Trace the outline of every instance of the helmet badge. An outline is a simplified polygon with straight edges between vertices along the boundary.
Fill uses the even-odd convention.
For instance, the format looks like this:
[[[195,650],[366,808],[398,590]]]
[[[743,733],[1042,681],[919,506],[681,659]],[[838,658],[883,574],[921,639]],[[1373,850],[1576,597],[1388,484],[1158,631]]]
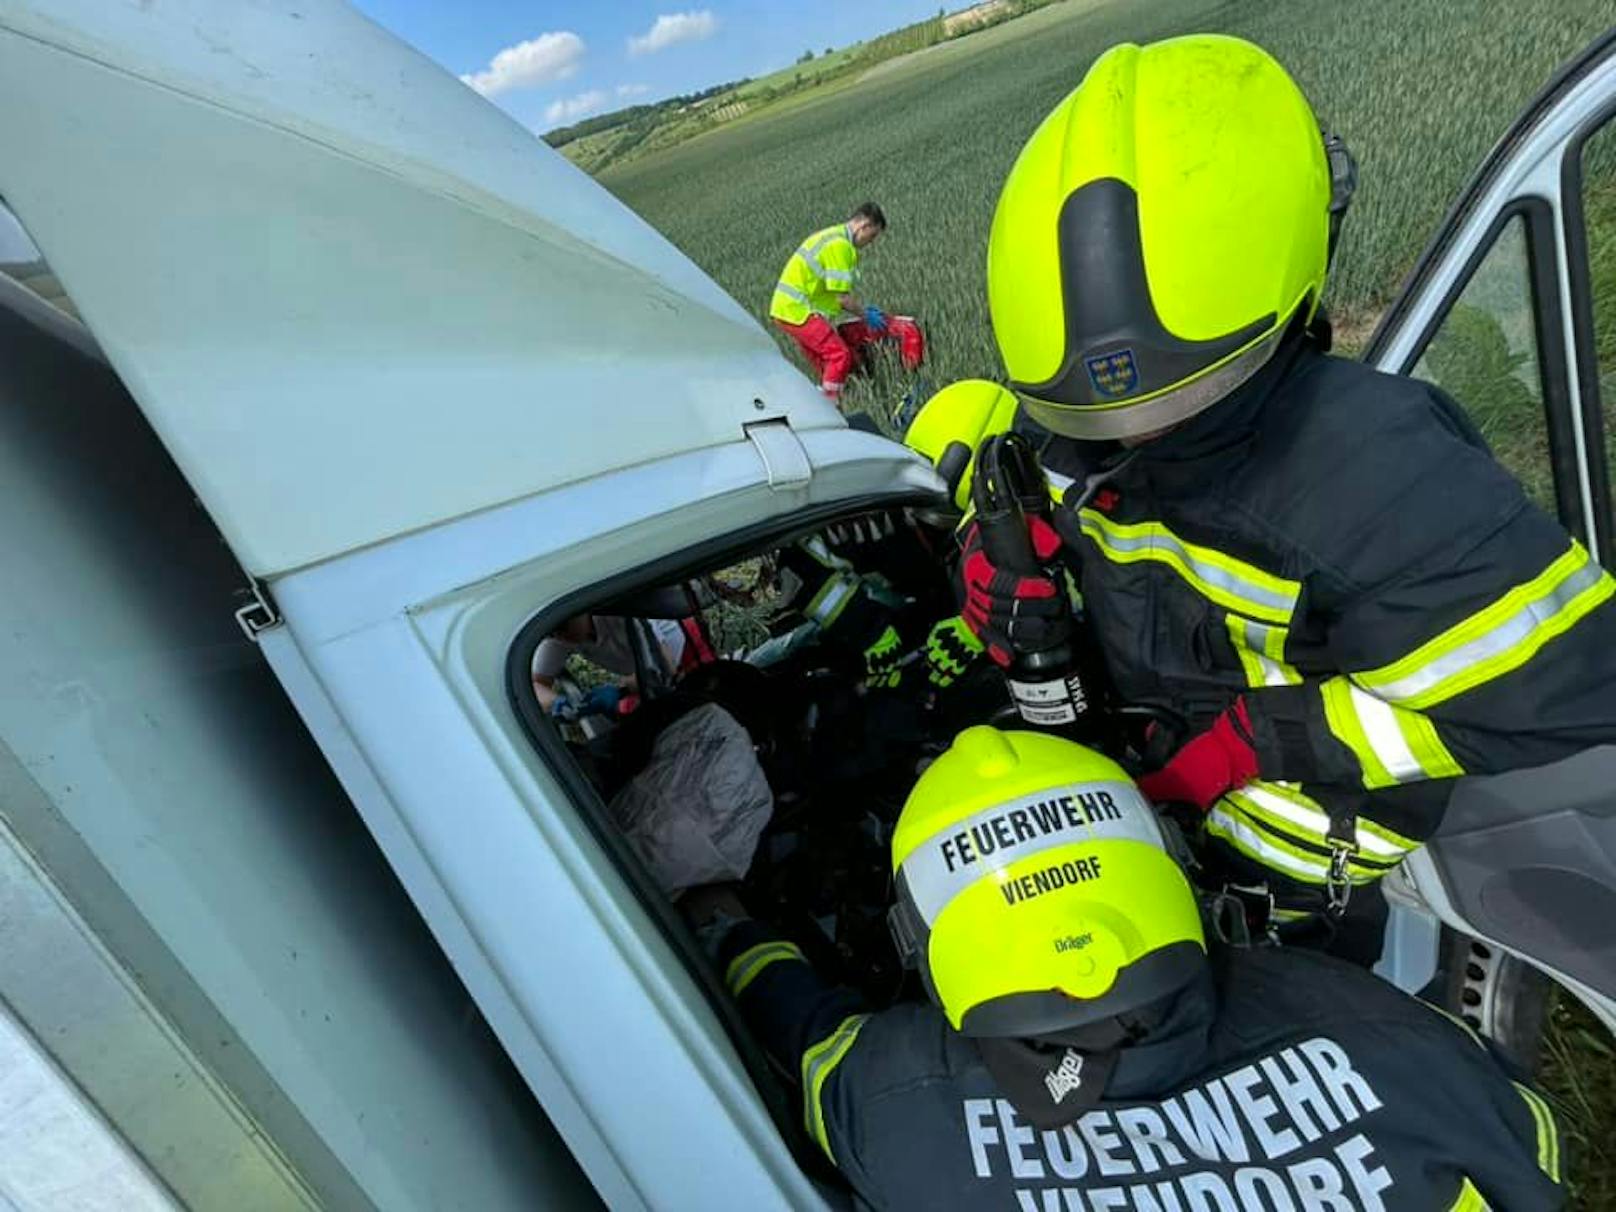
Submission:
[[[1132,348],[1085,358],[1085,366],[1090,380],[1096,391],[1105,396],[1114,398],[1124,396],[1134,391],[1138,384],[1138,369]]]

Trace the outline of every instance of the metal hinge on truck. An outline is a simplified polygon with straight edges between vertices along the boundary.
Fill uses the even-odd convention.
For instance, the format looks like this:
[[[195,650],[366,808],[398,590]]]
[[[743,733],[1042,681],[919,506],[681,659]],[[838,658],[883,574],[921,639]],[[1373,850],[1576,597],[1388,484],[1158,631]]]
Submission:
[[[743,431],[758,453],[762,461],[771,489],[779,490],[804,486],[812,479],[813,471],[806,449],[786,418],[779,417],[743,424]]]
[[[267,588],[257,578],[249,577],[246,592],[252,599],[234,613],[236,620],[248,639],[256,642],[261,633],[280,624],[283,620]]]

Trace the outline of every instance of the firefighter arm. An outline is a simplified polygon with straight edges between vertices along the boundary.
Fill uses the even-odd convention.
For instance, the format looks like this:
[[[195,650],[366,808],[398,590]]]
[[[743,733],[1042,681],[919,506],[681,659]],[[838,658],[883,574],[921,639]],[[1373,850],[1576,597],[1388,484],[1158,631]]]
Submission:
[[[1490,1208],[1563,1207],[1567,1196],[1562,1184],[1560,1131],[1547,1101],[1527,1084],[1508,1080],[1493,1064],[1488,1098],[1496,1115],[1495,1125],[1485,1140],[1475,1140],[1475,1153],[1468,1161],[1469,1179]],[[1457,1092],[1462,1097],[1474,1097],[1473,1088]]]
[[[816,1048],[835,1038],[840,1028],[864,1008],[856,992],[824,981],[807,961],[799,948],[762,923],[748,920],[731,928],[720,943],[718,958],[728,988],[763,1047],[775,1061],[791,1072],[799,1072]]]
[[[1327,614],[1326,646],[1336,672],[1252,689],[1245,696],[1262,777],[1376,789],[1469,773],[1484,774],[1554,761],[1616,738],[1616,706],[1606,690],[1616,672],[1616,585],[1583,548],[1523,499],[1520,508],[1468,550],[1440,559],[1423,559],[1393,578],[1344,596]]]

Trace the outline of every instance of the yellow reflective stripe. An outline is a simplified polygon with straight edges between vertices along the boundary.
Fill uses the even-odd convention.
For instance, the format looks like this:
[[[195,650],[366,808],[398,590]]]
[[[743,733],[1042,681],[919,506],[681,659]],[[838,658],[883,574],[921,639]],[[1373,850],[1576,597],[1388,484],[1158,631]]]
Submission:
[[[782,960],[791,960],[806,963],[806,958],[797,946],[789,942],[774,940],[753,946],[734,958],[728,966],[725,977],[726,985],[733,996],[739,996],[769,964]]]
[[[1517,1081],[1514,1086],[1527,1105],[1533,1117],[1536,1129],[1539,1167],[1556,1183],[1561,1181],[1559,1138],[1553,1114],[1545,1101],[1537,1093]]]
[[[1363,845],[1367,839],[1372,839],[1392,852],[1405,855],[1423,844],[1418,840],[1406,837],[1384,825],[1360,815],[1355,823],[1360,844]],[[1380,849],[1375,849],[1375,853],[1380,853]]]
[[[1482,1038],[1470,1024],[1441,1006],[1416,996],[1415,1000],[1425,1007],[1438,1013],[1463,1030],[1476,1045],[1486,1051],[1487,1047]]]
[[[1332,733],[1353,752],[1360,764],[1364,787],[1374,789],[1426,779],[1453,777],[1464,773],[1463,768],[1444,745],[1430,719],[1361,690],[1345,677],[1335,677],[1322,684],[1321,691],[1327,722]]]
[[[1394,705],[1392,709],[1394,717],[1406,743],[1425,777],[1430,778],[1456,777],[1465,773],[1464,768],[1441,739],[1432,720],[1420,712]]]
[[[1275,905],[1268,914],[1273,921],[1283,923],[1293,923],[1313,918],[1317,913],[1313,910],[1286,909]]]
[[[1291,619],[1300,593],[1300,583],[1280,578],[1226,554],[1181,540],[1160,522],[1118,523],[1087,507],[1079,512],[1080,527],[1105,557],[1119,563],[1157,561],[1173,569],[1199,593],[1223,607],[1263,620],[1285,625]]]
[[[1253,687],[1267,686],[1267,673],[1262,660],[1262,654],[1247,646],[1244,630],[1245,624],[1249,621],[1231,613],[1226,615],[1225,619],[1236,654],[1245,673],[1247,685]]]
[[[805,1109],[805,1122],[809,1134],[820,1146],[831,1161],[836,1163],[828,1138],[821,1096],[825,1082],[853,1045],[862,1027],[870,1016],[866,1014],[857,1014],[844,1019],[834,1032],[804,1052],[801,1064],[801,1076]]]
[[[1322,806],[1291,783],[1254,779],[1229,795],[1237,802],[1255,808],[1253,815],[1283,829],[1304,834],[1307,840],[1328,848],[1331,825],[1330,815]],[[1368,858],[1385,863],[1397,863],[1420,844],[1362,816],[1357,816],[1354,821],[1356,843]]]
[[[1239,808],[1226,797],[1214,804],[1207,818],[1207,832],[1224,840],[1240,853],[1266,867],[1283,873],[1302,882],[1323,885],[1328,874],[1328,860],[1265,832],[1230,808]]]
[[[1284,661],[1283,653],[1287,635],[1284,628],[1248,619],[1229,612],[1224,618],[1232,644],[1246,674],[1248,686],[1257,687],[1299,684],[1302,680],[1300,673]]]
[[[1490,1212],[1490,1206],[1478,1190],[1469,1179],[1464,1178],[1456,1200],[1449,1207],[1448,1212]]]
[[[1549,641],[1562,634],[1615,593],[1616,584],[1574,539],[1570,549],[1532,580],[1509,591],[1497,601],[1430,640],[1406,656],[1386,666],[1352,675],[1357,683],[1384,699],[1415,710],[1437,704],[1522,666]]]
[[[804,615],[823,628],[830,627],[853,599],[859,588],[859,578],[853,573],[837,572],[829,576],[805,608]]]
[[[852,570],[853,566],[850,562],[831,551],[822,535],[814,535],[801,543],[801,549],[824,568],[846,571]]]
[[[1329,868],[1328,817],[1314,804],[1311,813],[1305,804],[1298,804],[1250,785],[1228,793],[1220,803],[1224,819],[1215,822],[1209,817],[1208,831],[1224,838],[1250,858],[1310,883],[1325,883]],[[1353,884],[1368,884],[1384,876],[1391,867],[1406,857],[1407,851],[1389,847],[1381,839],[1368,837],[1360,830],[1356,833],[1357,849],[1368,853],[1348,855],[1347,876]]]

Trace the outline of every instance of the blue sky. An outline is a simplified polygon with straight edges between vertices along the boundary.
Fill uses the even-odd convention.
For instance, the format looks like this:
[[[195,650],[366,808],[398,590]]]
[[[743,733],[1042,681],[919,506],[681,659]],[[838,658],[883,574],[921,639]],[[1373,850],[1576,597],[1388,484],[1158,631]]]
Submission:
[[[354,0],[362,11],[456,73],[539,133],[596,113],[701,89],[730,79],[758,76],[792,63],[807,48],[841,47],[937,13],[937,0],[671,0],[598,0],[588,4],[502,0]]]

